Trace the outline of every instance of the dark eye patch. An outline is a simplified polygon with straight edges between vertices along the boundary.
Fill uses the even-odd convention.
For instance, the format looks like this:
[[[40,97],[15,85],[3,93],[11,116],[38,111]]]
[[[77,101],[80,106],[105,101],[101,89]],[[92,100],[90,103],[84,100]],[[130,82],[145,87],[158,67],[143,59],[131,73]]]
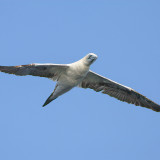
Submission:
[[[91,55],[87,58],[89,59],[93,56]]]

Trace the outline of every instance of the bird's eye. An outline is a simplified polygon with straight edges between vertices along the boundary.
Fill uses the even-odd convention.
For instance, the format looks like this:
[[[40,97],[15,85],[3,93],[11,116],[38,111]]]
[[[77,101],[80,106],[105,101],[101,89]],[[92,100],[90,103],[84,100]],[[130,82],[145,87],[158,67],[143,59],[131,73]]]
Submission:
[[[87,58],[89,59],[93,56],[91,55]]]

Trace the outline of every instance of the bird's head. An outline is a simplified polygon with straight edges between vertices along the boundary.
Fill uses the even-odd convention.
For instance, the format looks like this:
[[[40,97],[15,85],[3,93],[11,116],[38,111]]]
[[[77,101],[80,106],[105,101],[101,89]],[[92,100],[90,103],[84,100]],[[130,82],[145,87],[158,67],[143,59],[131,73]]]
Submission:
[[[90,53],[88,54],[84,57],[84,60],[85,64],[89,66],[90,65],[99,57],[97,55],[93,53]]]

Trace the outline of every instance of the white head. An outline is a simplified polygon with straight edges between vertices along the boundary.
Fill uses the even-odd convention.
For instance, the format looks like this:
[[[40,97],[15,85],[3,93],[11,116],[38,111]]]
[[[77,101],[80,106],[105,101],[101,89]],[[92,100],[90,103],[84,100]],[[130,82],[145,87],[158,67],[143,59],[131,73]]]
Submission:
[[[88,54],[84,57],[85,61],[85,64],[89,66],[90,65],[99,57],[97,55],[93,53],[90,53]]]

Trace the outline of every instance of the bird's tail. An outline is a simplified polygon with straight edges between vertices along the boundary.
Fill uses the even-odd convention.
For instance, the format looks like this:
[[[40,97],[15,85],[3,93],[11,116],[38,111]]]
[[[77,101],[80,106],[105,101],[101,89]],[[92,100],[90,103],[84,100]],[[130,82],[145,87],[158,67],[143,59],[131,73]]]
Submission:
[[[43,107],[50,103],[52,101],[56,99],[58,97],[53,97],[54,90],[52,93],[48,98],[43,105]]]
[[[58,84],[57,84],[54,90],[48,98],[43,105],[43,107],[50,103],[51,101],[55,100],[58,96],[53,95],[58,86]]]

